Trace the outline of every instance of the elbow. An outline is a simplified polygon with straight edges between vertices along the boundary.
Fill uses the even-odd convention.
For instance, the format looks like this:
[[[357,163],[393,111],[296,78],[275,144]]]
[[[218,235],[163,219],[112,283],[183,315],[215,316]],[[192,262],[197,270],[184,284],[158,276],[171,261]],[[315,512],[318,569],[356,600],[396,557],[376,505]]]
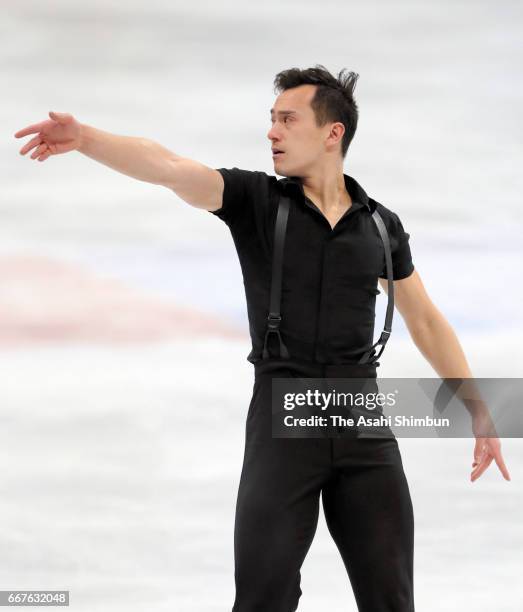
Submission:
[[[441,333],[443,327],[446,328],[451,327],[441,312],[434,307],[422,315],[417,317],[411,321],[406,321],[409,332],[416,343],[432,335]]]

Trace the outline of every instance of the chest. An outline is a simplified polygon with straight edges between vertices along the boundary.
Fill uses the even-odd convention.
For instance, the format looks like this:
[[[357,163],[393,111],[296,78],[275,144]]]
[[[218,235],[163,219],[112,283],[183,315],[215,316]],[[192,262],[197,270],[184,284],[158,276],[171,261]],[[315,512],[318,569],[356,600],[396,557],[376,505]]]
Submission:
[[[347,207],[333,210],[332,209],[327,212],[323,212],[323,215],[330,226],[331,230],[334,230],[337,224],[345,214],[348,210],[348,205]]]
[[[290,211],[285,241],[283,275],[286,286],[307,286],[316,287],[323,283],[335,284],[342,288],[375,285],[384,267],[385,257],[382,241],[371,217],[361,210],[355,211],[344,217],[344,213],[323,220],[314,218],[306,214],[301,214],[294,209]]]
[[[309,198],[305,196],[304,205],[313,211],[317,215],[317,219],[321,219],[324,223],[328,223],[331,231],[335,229],[339,221],[351,212],[352,202],[350,198],[347,202],[341,203],[337,206],[330,207],[327,211],[322,210]]]

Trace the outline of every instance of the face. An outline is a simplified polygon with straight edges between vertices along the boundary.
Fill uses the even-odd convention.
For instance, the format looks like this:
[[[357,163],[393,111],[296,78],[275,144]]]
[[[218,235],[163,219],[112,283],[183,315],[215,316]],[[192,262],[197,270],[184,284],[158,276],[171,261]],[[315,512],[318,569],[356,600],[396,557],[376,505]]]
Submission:
[[[317,127],[313,108],[309,105],[316,91],[316,86],[307,84],[283,91],[277,98],[271,111],[271,127],[267,135],[271,142],[272,148],[283,152],[275,155],[272,150],[275,173],[284,176],[304,176],[310,173],[311,169],[323,163],[327,154],[335,154],[339,156],[340,142],[344,132],[344,127],[342,123],[327,123],[322,127]]]

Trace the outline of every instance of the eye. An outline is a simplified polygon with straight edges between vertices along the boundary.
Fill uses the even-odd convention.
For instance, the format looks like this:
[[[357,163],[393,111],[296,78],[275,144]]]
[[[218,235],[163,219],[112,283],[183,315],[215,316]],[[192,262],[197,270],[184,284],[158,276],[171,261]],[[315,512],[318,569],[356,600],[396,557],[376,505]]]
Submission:
[[[292,119],[293,118],[289,116],[285,116],[283,120],[284,123],[286,123],[288,119]],[[270,120],[271,124],[274,124],[275,121],[272,117]]]

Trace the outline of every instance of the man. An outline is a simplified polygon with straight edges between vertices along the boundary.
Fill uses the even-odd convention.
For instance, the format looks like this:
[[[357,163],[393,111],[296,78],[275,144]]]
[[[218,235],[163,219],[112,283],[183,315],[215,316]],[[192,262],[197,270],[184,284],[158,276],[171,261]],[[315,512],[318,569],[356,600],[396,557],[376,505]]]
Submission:
[[[147,139],[118,136],[78,123],[70,114],[50,112],[50,119],[18,131],[16,137],[37,133],[20,151],[23,155],[34,148],[31,158],[45,161],[49,156],[75,150],[132,177],[170,188],[188,204],[211,212],[228,225],[236,246],[244,278],[252,346],[248,359],[255,367],[254,389],[247,416],[245,454],[237,500],[234,543],[236,594],[233,612],[290,612],[296,610],[301,593],[300,569],[316,531],[320,494],[328,526],[346,566],[360,612],[414,612],[413,575],[414,520],[410,495],[396,438],[279,438],[271,436],[271,382],[274,377],[376,377],[376,358],[360,363],[360,359],[372,346],[377,281],[387,291],[384,249],[370,214],[377,209],[385,224],[391,243],[395,302],[417,347],[441,378],[468,378],[472,376],[455,333],[428,296],[410,258],[409,237],[397,215],[368,196],[356,180],[342,172],[344,159],[357,127],[358,109],[352,94],[358,75],[341,71],[336,78],[320,65],[306,70],[290,69],[277,74],[275,84],[279,94],[271,111],[271,127],[267,135],[271,143],[275,172],[286,178],[279,180],[264,173],[231,168],[214,169],[180,156]],[[281,319],[270,335],[266,322],[269,309],[275,226],[280,196],[290,200],[282,274]],[[494,458],[505,479],[510,480],[497,437],[476,437],[471,481],[479,478]],[[473,429],[478,432],[486,416],[479,411],[473,414]]]

